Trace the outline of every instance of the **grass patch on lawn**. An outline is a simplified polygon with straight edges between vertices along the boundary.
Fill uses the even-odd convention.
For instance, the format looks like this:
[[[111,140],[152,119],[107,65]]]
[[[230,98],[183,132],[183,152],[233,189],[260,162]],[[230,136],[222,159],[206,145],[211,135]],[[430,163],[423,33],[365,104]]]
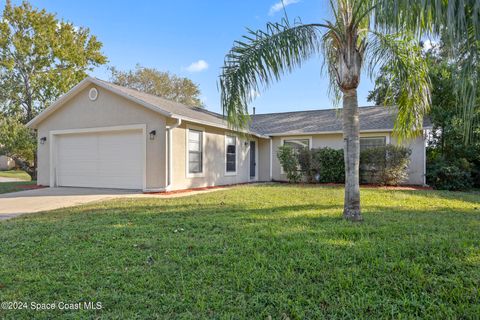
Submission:
[[[332,187],[294,187],[286,185],[260,186],[246,186],[183,198],[169,199],[152,198],[116,200],[22,217],[0,223],[0,301],[70,302],[91,301],[102,303],[102,310],[60,311],[0,310],[0,317],[15,319],[64,317],[75,318],[96,317],[113,319],[142,318],[186,318],[287,319],[355,318],[360,319],[385,318],[417,318],[430,319],[477,318],[480,312],[480,194],[427,191],[398,191],[362,189],[364,223],[354,224],[341,220],[343,189]]]
[[[19,170],[10,170],[6,171],[0,171],[0,177],[12,178],[16,178],[28,181],[32,180],[31,179],[30,175],[28,175],[25,171]]]
[[[22,191],[35,188],[36,186],[36,181],[19,181],[17,182],[1,182],[0,185],[0,194],[13,192]]]

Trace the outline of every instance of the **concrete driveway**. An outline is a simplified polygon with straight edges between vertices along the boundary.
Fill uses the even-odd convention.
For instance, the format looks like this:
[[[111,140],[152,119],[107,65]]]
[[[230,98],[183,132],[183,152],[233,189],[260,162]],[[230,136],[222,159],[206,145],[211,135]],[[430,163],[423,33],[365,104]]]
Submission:
[[[58,188],[47,188],[23,191],[4,194],[0,194],[0,220],[5,220],[23,214],[51,210],[55,209],[75,206],[91,202],[104,200],[123,197],[134,197],[145,196],[139,191],[111,189],[75,188],[60,187]]]

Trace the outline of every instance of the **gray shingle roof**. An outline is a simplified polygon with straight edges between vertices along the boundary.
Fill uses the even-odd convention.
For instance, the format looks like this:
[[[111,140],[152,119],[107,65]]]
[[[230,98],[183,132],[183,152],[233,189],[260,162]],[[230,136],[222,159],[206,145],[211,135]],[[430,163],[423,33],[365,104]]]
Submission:
[[[114,84],[100,79],[95,79],[114,89],[159,108],[161,110],[177,115],[201,121],[204,121],[223,126],[227,126],[227,123],[223,116],[202,108],[190,107],[184,105],[161,97],[149,94]]]
[[[318,110],[278,113],[252,115],[251,130],[266,135],[291,135],[306,134],[326,132],[337,132],[342,131],[342,109],[327,109],[323,110]],[[360,131],[371,130],[393,130],[396,113],[396,109],[379,106],[371,107],[359,107]],[[424,127],[429,127],[431,122],[426,118],[424,122]]]
[[[250,130],[253,134],[268,135],[292,135],[342,131],[342,124],[341,109],[326,109],[322,110],[318,110],[278,113],[262,114],[252,115],[252,122],[250,126]],[[160,97],[117,85],[100,79],[95,79],[118,91],[143,101],[164,111],[177,115],[191,119],[206,122],[225,127],[229,126],[223,115],[201,108],[194,108]],[[378,106],[372,107],[359,107],[360,119],[360,130],[393,130],[396,112],[395,108],[389,108]],[[424,127],[429,127],[431,122],[426,118],[424,122]]]

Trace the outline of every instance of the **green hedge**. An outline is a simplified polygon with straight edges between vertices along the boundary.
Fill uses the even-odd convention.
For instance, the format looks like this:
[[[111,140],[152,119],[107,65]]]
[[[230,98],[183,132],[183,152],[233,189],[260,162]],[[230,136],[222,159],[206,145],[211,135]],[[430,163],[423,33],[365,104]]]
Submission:
[[[294,183],[299,182],[302,178],[302,173],[299,169],[298,155],[293,148],[287,145],[285,145],[278,148],[277,156],[281,164],[283,169],[286,174],[289,181]]]
[[[296,151],[289,147],[281,146],[277,155],[289,181],[296,182],[303,180],[312,183],[344,183],[345,179],[344,154],[342,149],[338,150],[330,148],[326,148],[310,149],[306,148]],[[370,183],[384,185],[397,185],[403,182],[408,178],[407,170],[411,152],[408,148],[401,146],[388,145],[383,147],[372,148],[362,151],[360,157],[360,178],[362,183]]]
[[[434,162],[428,165],[427,170],[427,183],[436,189],[456,191],[465,191],[470,189],[474,186],[474,181],[472,177],[472,164],[468,162],[465,158],[454,160],[447,160],[443,158],[439,158]]]
[[[308,182],[333,183],[343,183],[345,180],[345,171],[343,150],[337,150],[328,147],[309,150],[306,148],[300,151],[299,156],[299,160],[300,166]]]
[[[408,179],[408,172],[407,172],[411,151],[411,150],[403,146],[389,145],[382,147],[370,148],[361,152],[360,159],[360,181],[363,183],[386,185],[398,185]]]

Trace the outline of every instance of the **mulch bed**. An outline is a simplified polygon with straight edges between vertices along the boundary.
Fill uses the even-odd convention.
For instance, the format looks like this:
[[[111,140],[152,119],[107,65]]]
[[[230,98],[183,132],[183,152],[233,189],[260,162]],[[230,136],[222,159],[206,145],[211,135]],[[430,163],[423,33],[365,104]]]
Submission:
[[[221,189],[235,186],[251,184],[260,183],[262,182],[253,182],[251,183],[244,183],[227,185],[217,186],[202,187],[196,188],[184,189],[171,191],[153,192],[144,192],[144,194],[149,194],[168,195],[184,193],[192,192],[197,191],[203,191],[215,189]],[[380,189],[389,190],[402,190],[406,191],[419,190],[433,190],[433,188],[428,186],[405,185],[399,186],[388,186],[369,184],[363,184],[359,187],[364,188]],[[329,183],[319,183],[315,184],[303,183],[298,183],[297,186],[300,187],[309,187],[324,186],[343,187],[345,184]],[[274,181],[273,183],[291,184],[289,182],[281,181]]]
[[[178,194],[191,192],[198,191],[203,191],[215,189],[222,189],[235,186],[242,185],[251,184],[249,183],[241,183],[239,184],[234,184],[218,186],[201,187],[197,188],[193,188],[177,190],[170,191],[154,192],[142,192],[145,194],[150,194],[167,195]]]
[[[38,185],[33,185],[26,184],[22,185],[16,185],[15,188],[22,189],[26,189],[24,190],[31,189],[37,189],[46,188],[46,186]]]
[[[394,186],[390,186],[371,184],[360,184],[361,188],[384,189],[385,190],[433,190],[433,188],[429,186],[408,185]],[[302,187],[328,186],[337,187],[344,187],[344,184],[334,183],[298,183],[297,186]],[[276,183],[288,184],[295,185],[286,181],[273,181]]]

